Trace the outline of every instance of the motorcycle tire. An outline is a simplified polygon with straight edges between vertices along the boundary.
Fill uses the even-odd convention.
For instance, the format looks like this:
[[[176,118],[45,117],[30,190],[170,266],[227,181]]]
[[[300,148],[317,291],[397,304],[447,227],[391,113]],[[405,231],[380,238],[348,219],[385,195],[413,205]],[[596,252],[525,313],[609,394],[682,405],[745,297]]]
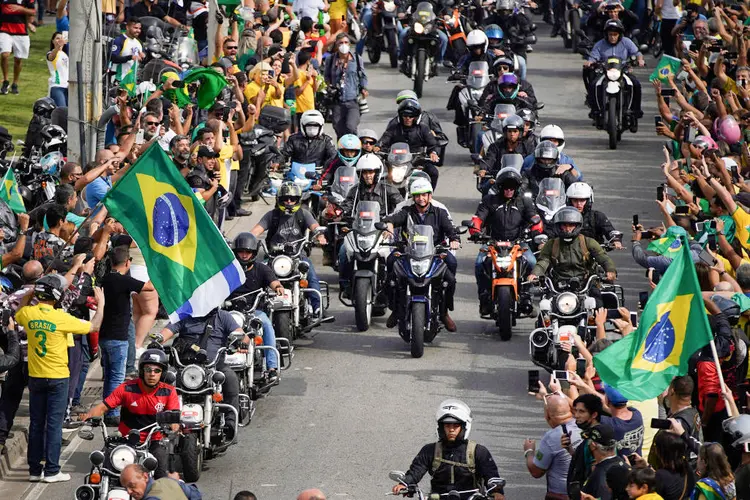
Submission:
[[[579,40],[580,24],[580,16],[578,10],[572,10],[570,13],[571,42],[571,47],[574,54],[578,53],[580,38]]]
[[[413,358],[422,358],[424,351],[424,337],[426,322],[426,307],[424,303],[418,303],[416,302],[412,304],[411,315],[411,336],[410,338],[411,354]]]
[[[279,311],[273,313],[273,324],[275,332],[277,338],[281,337],[286,339],[291,343],[294,339],[292,313],[291,311]]]
[[[188,483],[193,483],[198,481],[202,472],[203,460],[203,451],[200,443],[198,434],[192,433],[188,433],[181,438],[180,443],[180,456],[182,464],[182,472],[184,481]]]
[[[425,49],[418,49],[415,56],[416,65],[415,63],[414,87],[413,89],[418,98],[422,98],[423,88],[425,77],[425,73],[427,70],[427,55]]]
[[[359,331],[368,331],[372,318],[373,300],[373,293],[371,280],[367,278],[360,278],[355,281],[353,298],[355,313],[355,323]]]
[[[658,31],[655,31],[652,38],[652,42],[651,49],[652,55],[656,58],[660,58],[663,52],[663,46],[662,42],[661,35]]]
[[[386,34],[388,47],[388,50],[391,68],[398,68],[398,44],[395,30],[386,30]]]
[[[496,317],[496,325],[498,328],[498,333],[501,340],[506,341],[510,340],[512,337],[513,311],[513,292],[510,286],[498,286],[495,290],[495,299],[497,316]]]
[[[482,131],[483,122],[472,122],[469,127],[469,150],[471,153],[478,154],[477,146],[478,138]]]
[[[617,147],[618,136],[617,115],[617,100],[613,97],[608,99],[607,118],[607,128],[609,139],[609,149],[615,150]]]
[[[563,38],[564,48],[568,49],[572,49],[572,34],[571,25],[569,21],[570,17],[569,16],[567,21],[563,29],[568,33],[563,33],[562,38]]]
[[[369,60],[371,64],[376,64],[380,61],[381,55],[381,45],[376,37],[370,38],[368,36],[368,40],[366,44],[368,56]]]

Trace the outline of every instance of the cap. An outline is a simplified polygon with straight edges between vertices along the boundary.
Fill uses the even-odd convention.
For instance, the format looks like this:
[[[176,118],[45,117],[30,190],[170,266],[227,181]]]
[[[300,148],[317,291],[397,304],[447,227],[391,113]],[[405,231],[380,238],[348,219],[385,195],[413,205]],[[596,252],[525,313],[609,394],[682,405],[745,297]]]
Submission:
[[[218,158],[219,154],[214,151],[206,146],[200,146],[198,150],[197,156],[200,157],[214,158]]]
[[[735,201],[736,201],[747,207],[750,207],[750,193],[744,192],[740,192],[734,197]]]
[[[615,388],[607,384],[604,384],[605,394],[610,403],[615,406],[621,406],[627,404],[628,400],[626,397]]]
[[[210,111],[212,112],[216,112],[224,109],[228,107],[225,102],[221,101],[222,100],[218,100],[211,106]]]
[[[590,429],[588,434],[591,441],[603,446],[612,446],[616,444],[615,434],[613,428],[608,424],[600,424]]]

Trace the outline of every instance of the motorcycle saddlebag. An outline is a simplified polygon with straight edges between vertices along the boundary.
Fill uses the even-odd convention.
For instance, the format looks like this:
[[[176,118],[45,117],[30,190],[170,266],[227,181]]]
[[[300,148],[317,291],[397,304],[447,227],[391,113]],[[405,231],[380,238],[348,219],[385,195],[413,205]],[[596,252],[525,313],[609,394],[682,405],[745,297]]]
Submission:
[[[289,109],[273,106],[265,106],[261,111],[257,122],[264,127],[270,129],[275,133],[281,133],[288,129],[291,125],[291,115]]]

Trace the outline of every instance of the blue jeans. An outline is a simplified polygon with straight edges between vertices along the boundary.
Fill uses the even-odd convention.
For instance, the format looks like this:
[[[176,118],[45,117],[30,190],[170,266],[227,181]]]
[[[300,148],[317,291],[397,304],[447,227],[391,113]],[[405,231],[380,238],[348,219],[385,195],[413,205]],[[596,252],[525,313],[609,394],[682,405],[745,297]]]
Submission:
[[[360,18],[362,22],[368,31],[372,31],[373,21],[372,7],[368,4],[363,9],[360,14]],[[356,50],[357,54],[361,56],[363,54],[365,46],[365,37],[361,37],[356,46]]]
[[[483,267],[483,263],[487,254],[486,251],[479,251],[475,263],[475,278],[477,283],[478,291],[480,296],[485,292],[489,291],[488,285],[489,285],[488,281],[484,273]],[[531,270],[536,264],[537,260],[530,248],[524,245],[525,249],[522,256],[527,265],[526,269]],[[487,246],[483,246],[481,250],[486,250]]]
[[[81,369],[77,385],[73,397],[72,406],[80,405],[80,400],[82,392],[86,379],[90,364],[89,359],[90,354],[87,336],[82,336],[81,355]]]
[[[525,58],[520,56],[517,57],[519,66],[520,79],[524,80],[526,79],[527,67],[527,63]]]
[[[265,312],[256,310],[254,315],[262,322],[263,328],[263,345],[276,347],[276,340],[275,333],[272,322]],[[268,369],[278,369],[278,359],[275,351],[269,350],[265,350],[264,353]]]
[[[62,442],[62,428],[68,400],[68,389],[69,379],[53,379],[29,377],[29,390],[30,394],[29,405],[30,418],[27,460],[29,467],[29,474],[33,476],[41,476],[43,469],[41,462],[45,460],[44,473],[47,477],[55,475],[60,471],[59,461]]]
[[[135,327],[134,323],[131,318],[128,329],[128,347],[126,367],[126,373],[132,373],[136,371],[135,362],[136,347],[135,346]],[[131,303],[131,311],[132,309],[132,301]]]
[[[437,30],[438,35],[439,39],[440,48],[438,57],[436,62],[441,62],[443,59],[447,50],[448,44],[448,38],[446,34],[441,30]],[[411,29],[402,28],[399,23],[399,58],[404,58],[404,48],[406,45],[406,39]]]
[[[307,273],[307,277],[308,283],[310,288],[314,289],[320,292],[320,282],[312,262],[306,257],[301,260],[309,264],[309,269]],[[311,304],[314,311],[317,311],[321,307],[321,303],[320,299],[317,294],[310,294],[309,299]]]
[[[49,91],[50,97],[55,103],[57,107],[67,107],[68,99],[68,88],[58,87],[51,87]]]
[[[109,396],[119,385],[123,383],[125,378],[128,349],[128,340],[100,340],[99,344],[102,358],[104,379],[103,390],[103,399]],[[107,412],[106,416],[119,416],[120,412],[119,408]]]

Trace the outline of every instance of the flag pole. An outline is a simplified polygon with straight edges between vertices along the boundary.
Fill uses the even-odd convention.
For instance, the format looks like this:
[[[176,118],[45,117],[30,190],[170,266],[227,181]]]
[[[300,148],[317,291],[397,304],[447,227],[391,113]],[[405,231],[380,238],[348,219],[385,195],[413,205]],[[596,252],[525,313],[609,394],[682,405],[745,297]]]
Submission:
[[[728,411],[733,406],[724,395],[724,388],[725,384],[723,374],[722,374],[720,362],[715,344],[715,340],[712,338],[710,342],[711,349],[714,361],[715,362],[720,384],[722,396],[725,400],[725,404]],[[735,416],[734,414],[729,416]]]

